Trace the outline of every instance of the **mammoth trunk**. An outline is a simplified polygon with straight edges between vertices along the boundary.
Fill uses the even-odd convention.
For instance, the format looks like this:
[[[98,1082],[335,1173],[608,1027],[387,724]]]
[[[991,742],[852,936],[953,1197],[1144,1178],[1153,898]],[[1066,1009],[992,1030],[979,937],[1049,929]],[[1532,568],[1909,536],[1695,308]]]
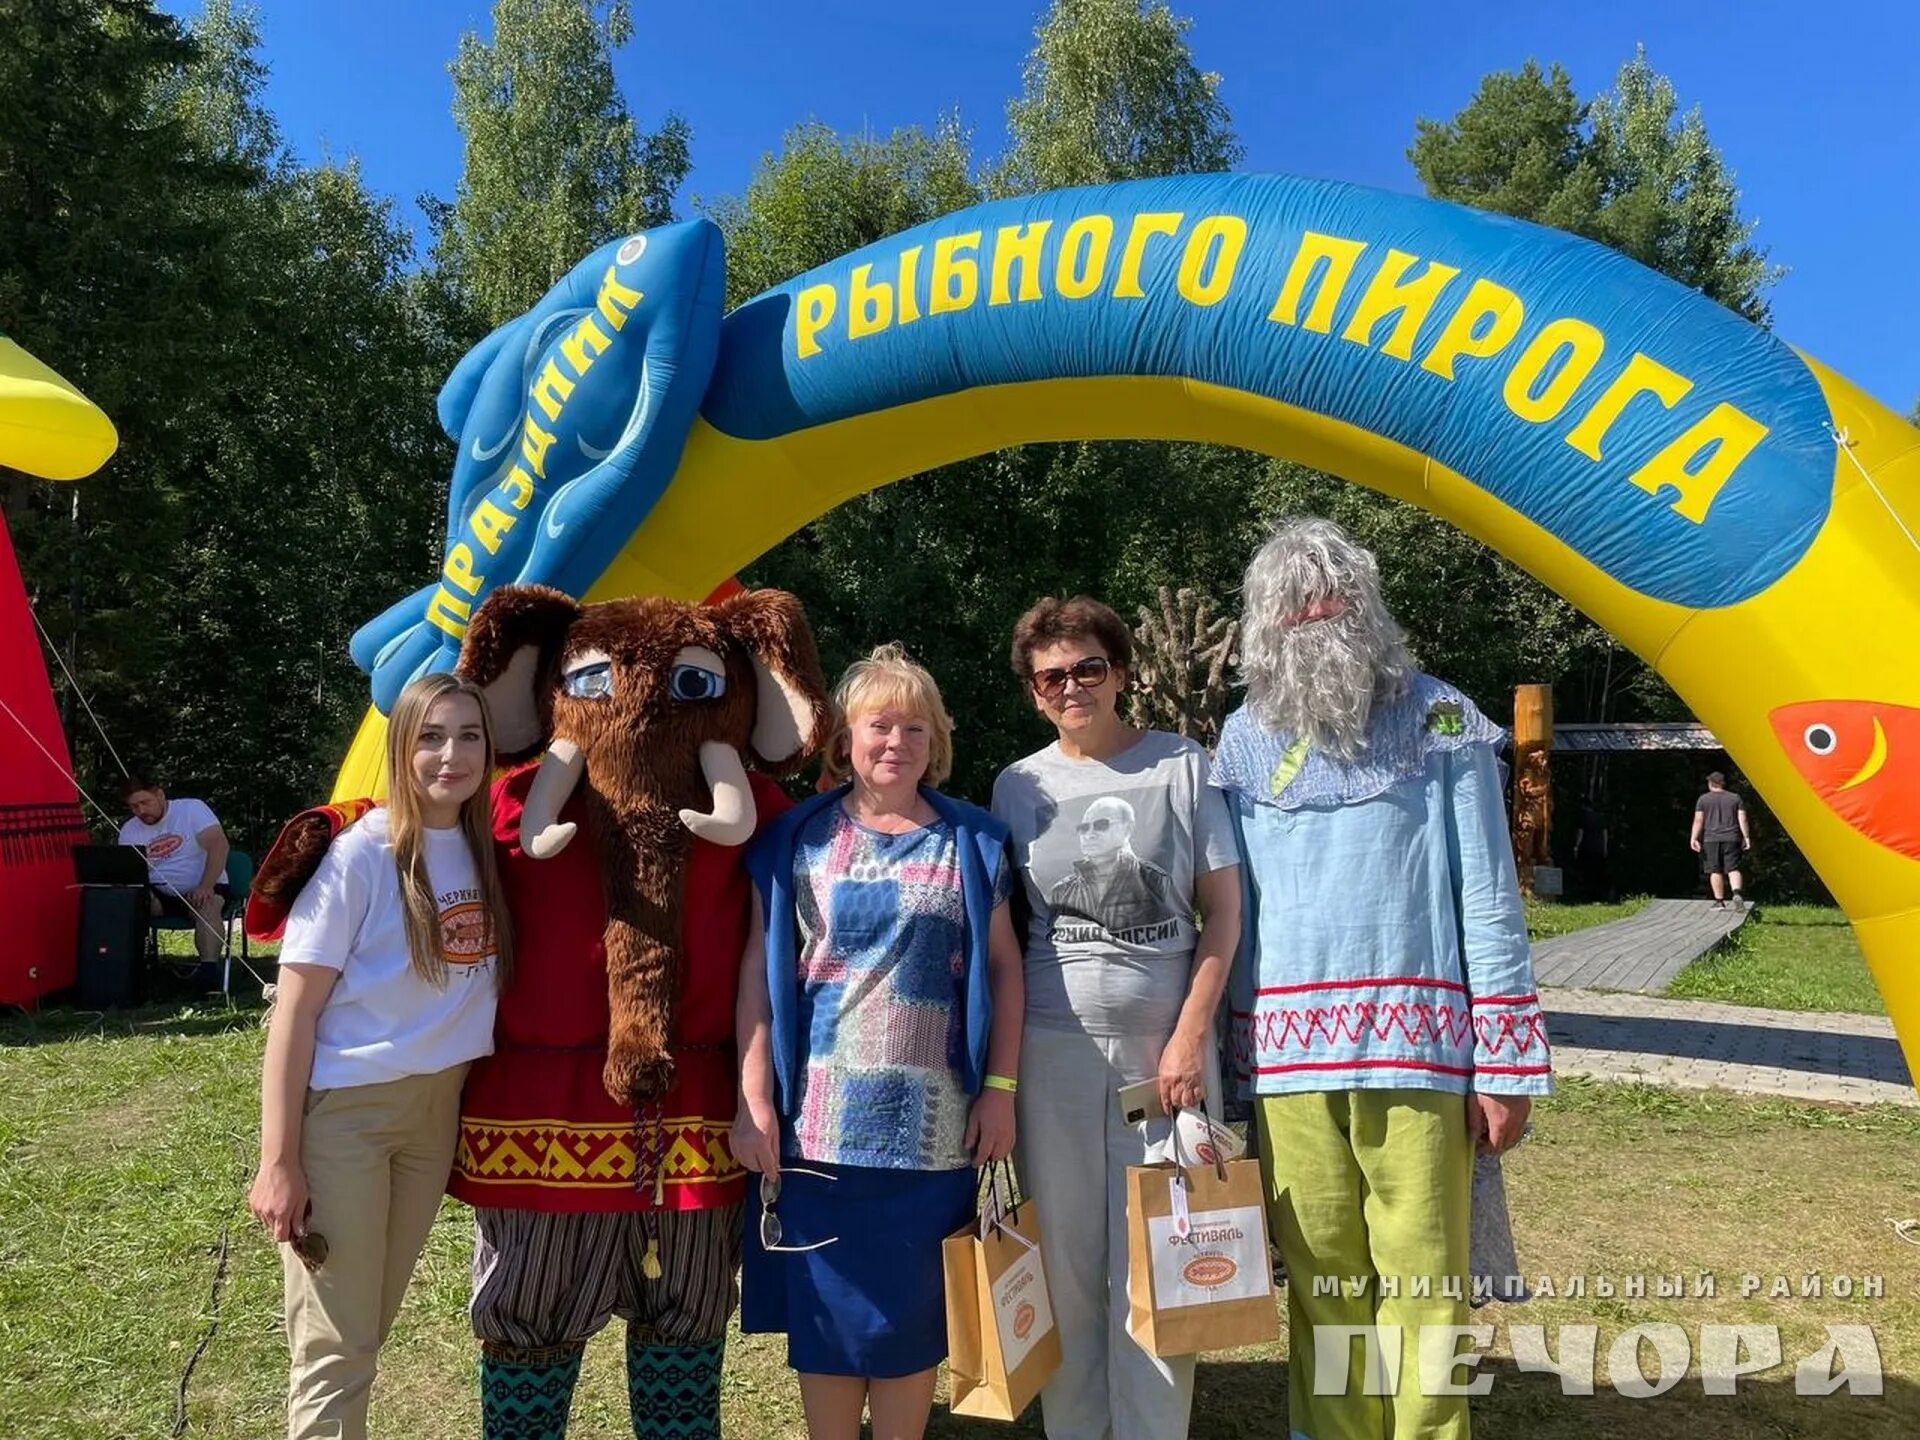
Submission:
[[[607,1058],[602,1080],[610,1097],[637,1108],[664,1095],[675,1077],[672,1047],[681,973],[682,890],[692,838],[671,809],[619,815],[596,798],[589,811],[603,862],[608,917],[605,939],[610,1015]]]

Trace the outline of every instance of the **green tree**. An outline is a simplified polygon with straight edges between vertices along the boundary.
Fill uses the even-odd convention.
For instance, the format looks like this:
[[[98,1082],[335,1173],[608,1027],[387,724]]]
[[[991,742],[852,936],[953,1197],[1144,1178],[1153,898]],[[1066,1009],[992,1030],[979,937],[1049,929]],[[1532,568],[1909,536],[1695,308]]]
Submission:
[[[1197,69],[1186,38],[1192,22],[1153,0],[1053,0],[1024,65],[1022,94],[1007,105],[1011,146],[988,176],[991,190],[1001,195],[1142,177],[1227,170],[1238,164],[1243,154],[1218,91],[1220,76]]]
[[[1600,241],[1764,325],[1770,313],[1763,293],[1784,274],[1752,240],[1757,223],[1740,215],[1734,176],[1710,138],[1698,107],[1681,115],[1672,81],[1653,70],[1643,48],[1619,71],[1613,89],[1585,106],[1577,100],[1566,72],[1556,65],[1545,72],[1531,59],[1518,71],[1486,75],[1473,101],[1449,121],[1421,119],[1408,155],[1429,195],[1524,218]]]
[[[63,641],[111,742],[129,763],[153,767],[174,789],[206,795],[242,843],[259,846],[290,810],[322,794],[367,692],[345,653],[348,634],[430,565],[449,447],[433,428],[433,392],[453,359],[413,270],[411,239],[351,166],[301,169],[287,154],[261,94],[266,76],[252,12],[215,0],[189,30],[133,0],[72,5],[0,0],[0,176],[44,200],[39,223],[13,229],[15,208],[0,206],[0,325],[76,379],[117,422],[122,449],[100,474],[72,488],[17,481],[5,493],[36,610]],[[69,730],[83,784],[110,805],[117,767],[80,708],[71,707]]]
[[[485,328],[521,314],[590,249],[611,237],[671,220],[672,200],[689,169],[690,132],[682,117],[670,113],[655,132],[640,131],[616,83],[611,57],[633,34],[628,0],[494,0],[492,39],[466,33],[449,68],[454,82],[453,115],[464,139],[464,169],[453,201],[427,204],[436,233],[432,256],[439,273],[465,300]]]
[[[735,305],[803,271],[918,224],[974,203],[982,197],[971,176],[972,158],[966,134],[954,116],[929,131],[906,127],[883,139],[866,135],[843,137],[817,121],[789,130],[778,154],[763,158],[742,197],[722,199],[706,208],[726,235],[728,302]]]

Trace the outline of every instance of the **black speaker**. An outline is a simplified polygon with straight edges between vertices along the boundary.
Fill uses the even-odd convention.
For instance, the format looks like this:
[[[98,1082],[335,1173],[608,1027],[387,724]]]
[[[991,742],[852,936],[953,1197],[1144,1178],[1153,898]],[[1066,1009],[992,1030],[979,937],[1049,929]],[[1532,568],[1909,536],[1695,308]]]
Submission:
[[[137,1005],[148,913],[148,894],[144,887],[103,886],[82,888],[75,999],[82,1008],[98,1009]]]

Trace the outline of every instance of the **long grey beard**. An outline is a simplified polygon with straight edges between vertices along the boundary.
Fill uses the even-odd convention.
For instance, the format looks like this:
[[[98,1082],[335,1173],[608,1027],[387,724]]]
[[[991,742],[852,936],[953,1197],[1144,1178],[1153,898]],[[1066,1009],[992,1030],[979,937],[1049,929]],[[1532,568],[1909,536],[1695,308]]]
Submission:
[[[1306,738],[1315,749],[1350,762],[1365,751],[1375,701],[1395,693],[1405,680],[1390,667],[1372,632],[1349,616],[1308,623],[1290,629],[1280,637],[1277,673],[1272,691],[1248,697],[1255,714],[1273,730]]]

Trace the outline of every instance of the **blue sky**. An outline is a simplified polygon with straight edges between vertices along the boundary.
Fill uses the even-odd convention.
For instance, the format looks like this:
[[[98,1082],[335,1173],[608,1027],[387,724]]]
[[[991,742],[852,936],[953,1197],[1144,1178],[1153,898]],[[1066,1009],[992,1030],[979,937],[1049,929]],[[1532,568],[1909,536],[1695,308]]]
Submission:
[[[1900,0],[1742,0],[1738,6],[1620,0],[1604,5],[1483,0],[1445,9],[1417,0],[1175,0],[1200,65],[1218,73],[1251,169],[1320,176],[1408,191],[1418,189],[1405,155],[1417,116],[1448,117],[1469,100],[1482,74],[1535,58],[1563,63],[1583,97],[1604,89],[1638,42],[1675,82],[1683,105],[1697,104],[1739,179],[1745,213],[1761,222],[1758,237],[1791,272],[1772,292],[1777,332],[1905,413],[1920,391],[1920,266],[1911,255],[1920,224],[1920,109],[1910,100],[1920,53],[1920,6]],[[736,192],[789,125],[814,117],[842,130],[886,130],[958,109],[983,157],[1003,143],[1005,101],[1014,91],[1044,0],[977,0],[961,8],[898,0],[708,0],[673,6],[635,0],[636,39],[615,61],[629,103],[646,126],[677,109],[692,125],[694,169],[682,201]],[[412,221],[420,192],[451,195],[461,164],[445,66],[463,30],[487,26],[486,0],[262,0],[269,102],[301,157],[358,155],[371,185],[396,197]],[[168,8],[190,15],[199,0],[166,0]]]

